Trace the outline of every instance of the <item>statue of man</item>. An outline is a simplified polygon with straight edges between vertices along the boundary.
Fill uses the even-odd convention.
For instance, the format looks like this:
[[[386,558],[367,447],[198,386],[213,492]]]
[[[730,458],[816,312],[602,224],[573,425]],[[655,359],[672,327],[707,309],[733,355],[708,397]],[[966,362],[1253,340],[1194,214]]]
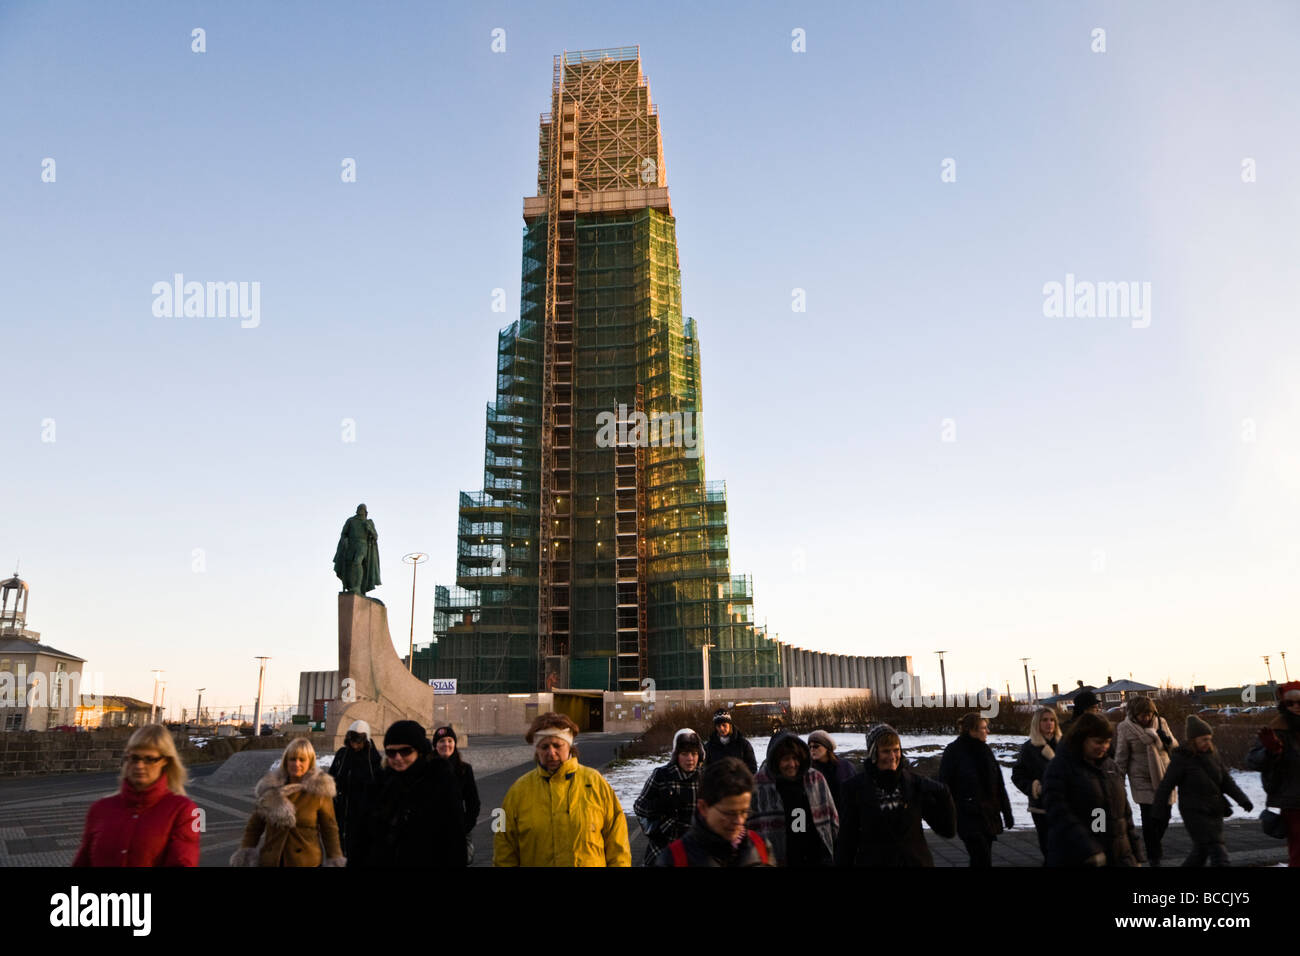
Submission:
[[[346,593],[364,594],[381,584],[376,528],[373,521],[368,518],[366,505],[361,504],[353,517],[348,518],[343,527],[334,559],[334,571],[343,583],[343,588]]]

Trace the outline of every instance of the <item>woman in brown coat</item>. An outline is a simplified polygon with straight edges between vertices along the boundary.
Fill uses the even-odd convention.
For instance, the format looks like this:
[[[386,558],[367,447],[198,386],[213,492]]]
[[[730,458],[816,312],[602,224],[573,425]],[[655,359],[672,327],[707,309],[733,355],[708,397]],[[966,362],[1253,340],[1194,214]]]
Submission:
[[[256,785],[257,805],[246,827],[240,849],[231,858],[231,866],[292,867],[343,866],[346,862],[341,850],[333,803],[335,788],[333,777],[317,768],[314,748],[306,738],[297,738],[286,747],[279,768],[271,771]]]
[[[1127,776],[1134,802],[1139,806],[1143,841],[1151,866],[1158,866],[1162,857],[1162,840],[1170,822],[1173,797],[1157,802],[1155,793],[1170,765],[1172,752],[1179,745],[1166,720],[1158,715],[1153,701],[1140,695],[1127,703],[1128,717],[1116,725],[1114,759],[1121,773]]]

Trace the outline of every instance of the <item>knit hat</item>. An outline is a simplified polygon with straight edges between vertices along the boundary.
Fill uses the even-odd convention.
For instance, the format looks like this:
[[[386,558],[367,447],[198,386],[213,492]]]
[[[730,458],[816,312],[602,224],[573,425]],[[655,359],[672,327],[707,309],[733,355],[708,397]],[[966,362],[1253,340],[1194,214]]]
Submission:
[[[728,710],[723,707],[714,712],[713,723],[715,727],[722,723],[730,723],[734,724],[732,717]]]
[[[835,743],[831,736],[826,732],[822,730],[816,730],[809,734],[807,743],[811,746],[814,743],[819,743],[829,752],[833,754],[835,750]]]
[[[1194,715],[1188,715],[1186,719],[1184,739],[1188,741],[1200,736],[1208,735],[1212,735],[1213,730],[1207,722]]]
[[[1100,700],[1094,692],[1090,690],[1083,690],[1076,695],[1073,699],[1073,712],[1077,715],[1088,711],[1099,704]]]
[[[384,737],[384,747],[405,745],[413,747],[421,754],[427,754],[431,748],[423,727],[415,721],[408,720],[394,722],[387,730]]]
[[[876,759],[876,747],[879,739],[887,733],[899,736],[897,730],[887,723],[881,723],[874,726],[866,733],[867,763],[874,763]]]
[[[348,726],[347,733],[356,733],[360,734],[369,740],[371,736],[369,724],[363,720],[355,720]]]
[[[431,738],[431,742],[435,747],[441,738],[450,738],[454,743],[458,744],[457,734],[450,725],[437,728],[433,733]]]

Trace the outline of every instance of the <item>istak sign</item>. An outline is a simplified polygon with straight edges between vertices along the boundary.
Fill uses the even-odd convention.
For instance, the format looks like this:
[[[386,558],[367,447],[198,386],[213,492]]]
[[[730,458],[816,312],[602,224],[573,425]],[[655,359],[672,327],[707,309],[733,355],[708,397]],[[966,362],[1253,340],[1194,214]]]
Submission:
[[[455,695],[457,692],[457,679],[429,679],[428,683],[434,690],[435,695]]]

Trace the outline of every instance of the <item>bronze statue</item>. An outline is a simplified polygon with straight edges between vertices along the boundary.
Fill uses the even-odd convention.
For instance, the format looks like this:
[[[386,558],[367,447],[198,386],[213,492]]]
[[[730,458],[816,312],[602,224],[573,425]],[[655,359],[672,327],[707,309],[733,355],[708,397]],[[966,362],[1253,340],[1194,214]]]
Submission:
[[[376,528],[373,521],[368,518],[366,505],[362,504],[357,507],[356,515],[347,519],[343,527],[334,558],[334,571],[343,584],[345,593],[365,594],[381,584]]]

